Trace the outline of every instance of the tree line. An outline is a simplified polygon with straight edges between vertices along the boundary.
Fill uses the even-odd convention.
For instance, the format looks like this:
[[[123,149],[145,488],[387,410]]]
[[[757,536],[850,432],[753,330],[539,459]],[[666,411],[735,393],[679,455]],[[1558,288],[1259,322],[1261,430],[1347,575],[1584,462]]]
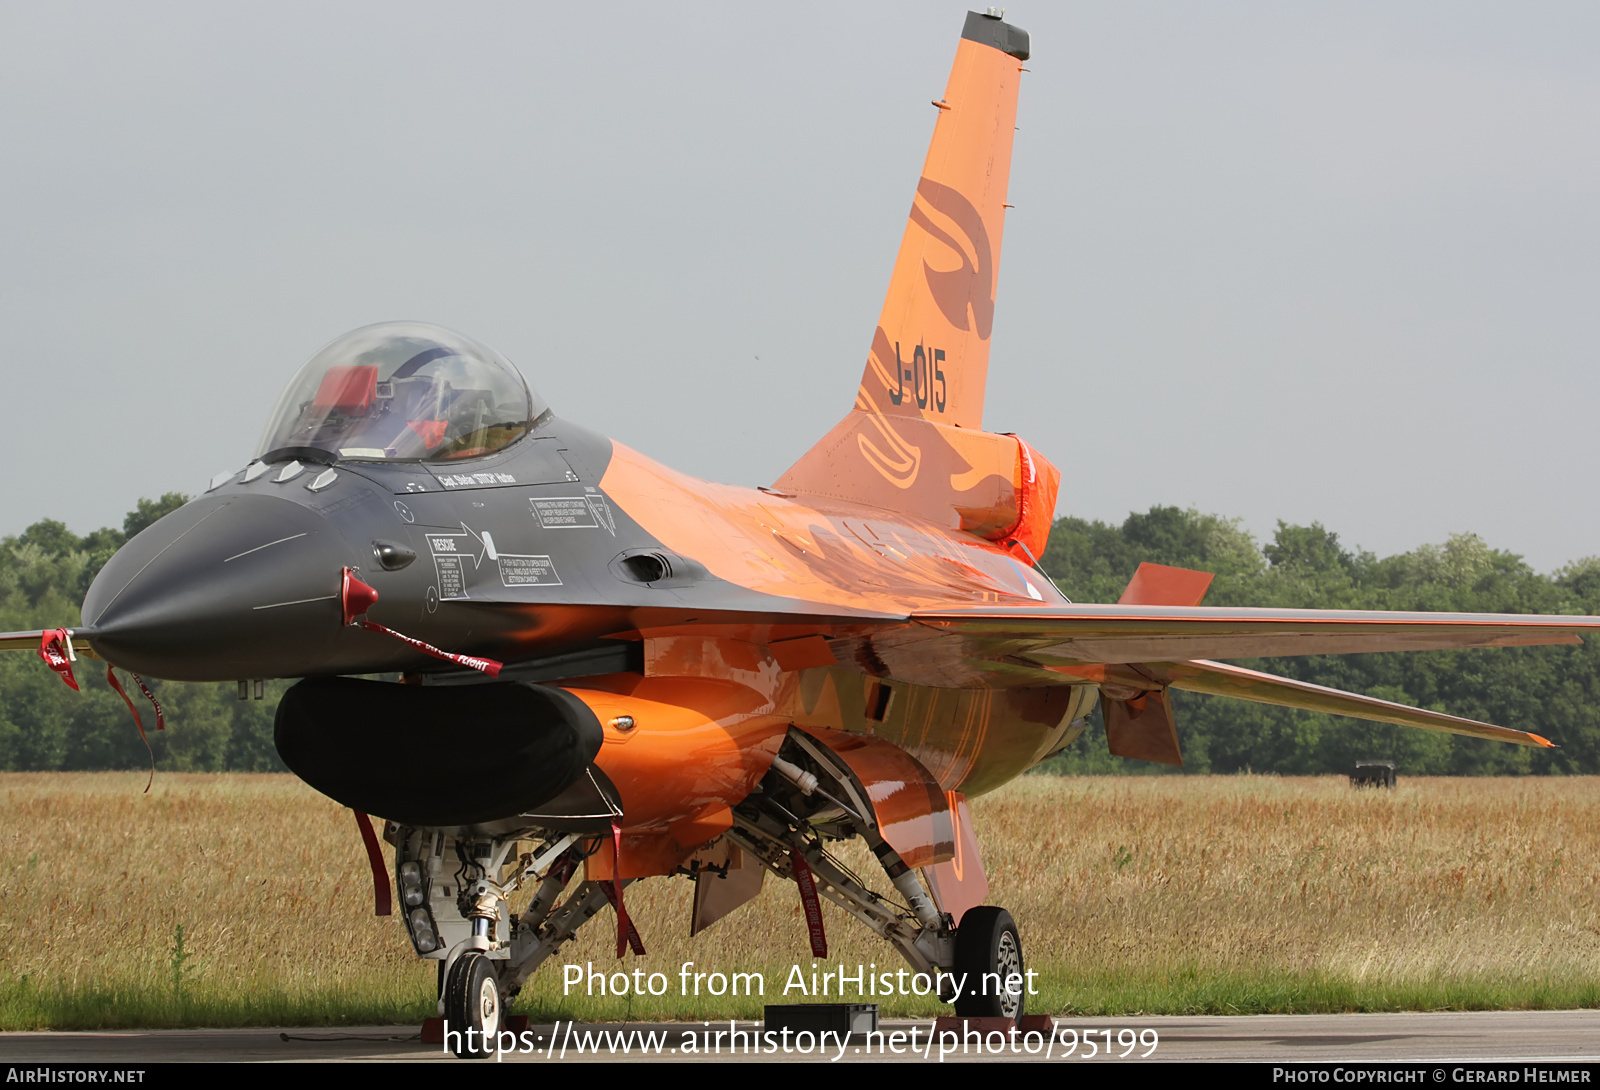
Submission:
[[[1600,773],[1600,640],[1583,645],[1236,660],[1249,668],[1541,734],[1561,748],[1545,750],[1176,691],[1171,693],[1186,770],[1201,772],[1255,771],[1302,774],[1348,771],[1361,760],[1393,760],[1400,773],[1446,775]],[[1349,549],[1324,526],[1279,524],[1271,542],[1261,545],[1233,520],[1159,505],[1118,525],[1073,518],[1058,519],[1041,564],[1068,596],[1082,602],[1115,602],[1141,560],[1216,573],[1205,605],[1489,613],[1600,614],[1600,558],[1580,559],[1549,575],[1536,573],[1517,555],[1493,549],[1472,533],[1387,558]],[[1164,770],[1107,755],[1098,709],[1083,737],[1049,765],[1049,770],[1074,773]]]
[[[1561,748],[1542,750],[1175,691],[1173,701],[1187,772],[1255,771],[1300,774],[1346,771],[1359,760],[1393,760],[1403,774],[1494,775],[1600,773],[1600,640],[1585,645],[1247,660],[1240,664],[1318,684],[1540,733]],[[1213,571],[1207,605],[1600,615],[1600,558],[1586,558],[1547,576],[1468,533],[1386,559],[1347,548],[1325,527],[1279,524],[1272,541],[1261,545],[1234,520],[1173,507],[1155,507],[1117,524],[1059,518],[1040,564],[1074,602],[1114,602],[1141,561]],[[71,693],[34,655],[0,654],[0,770],[141,769],[150,760],[122,700],[106,683],[102,663],[81,659],[76,673],[83,692]],[[175,493],[138,503],[121,525],[78,536],[52,519],[0,540],[0,631],[78,624],[78,606],[97,572],[126,540],[186,500]],[[155,733],[146,707],[141,707],[158,767],[174,771],[282,771],[272,742],[273,713],[288,681],[268,682],[265,699],[239,701],[235,684],[160,682],[153,686],[168,714],[169,730]],[[1108,755],[1097,709],[1083,737],[1043,768],[1060,773],[1132,773],[1166,770]]]
[[[80,657],[74,671],[82,691],[74,694],[34,654],[0,654],[0,769],[15,771],[129,769],[147,768],[150,758],[123,701],[105,680],[105,663]],[[0,631],[78,625],[80,605],[95,575],[125,541],[187,500],[182,494],[170,493],[157,500],[142,499],[119,528],[102,528],[80,538],[59,521],[39,521],[17,536],[0,539]],[[151,709],[124,675],[122,680],[139,709],[158,768],[170,771],[284,771],[272,741],[275,707],[288,682],[268,682],[264,700],[238,701],[236,684],[150,682],[167,715],[168,729],[156,732]]]

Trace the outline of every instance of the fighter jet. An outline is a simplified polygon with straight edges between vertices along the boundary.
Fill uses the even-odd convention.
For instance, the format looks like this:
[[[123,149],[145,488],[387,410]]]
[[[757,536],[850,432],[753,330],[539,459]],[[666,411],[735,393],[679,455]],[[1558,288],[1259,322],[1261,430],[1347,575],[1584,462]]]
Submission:
[[[134,675],[191,681],[299,678],[277,708],[275,742],[288,768],[358,815],[383,909],[395,882],[406,936],[418,957],[439,963],[440,1013],[466,1034],[454,1046],[464,1056],[489,1052],[509,998],[608,903],[616,914],[618,954],[645,942],[626,917],[626,884],[681,875],[696,883],[691,929],[711,927],[757,895],[767,874],[797,886],[813,953],[827,954],[820,897],[882,936],[960,1016],[1019,1018],[1026,970],[1016,922],[990,898],[965,800],[997,788],[1071,744],[1098,701],[1113,754],[1181,764],[1169,693],[1174,688],[1543,747],[1539,736],[1258,673],[1216,660],[1245,657],[1576,643],[1600,618],[1204,608],[1209,574],[1145,564],[1116,605],[1072,604],[1039,568],[1062,475],[1023,438],[984,430],[983,408],[1018,88],[1030,38],[995,14],[968,14],[854,403],[843,419],[771,486],[752,489],[696,480],[555,414],[505,358],[466,335],[409,321],[369,326],[333,340],[297,372],[271,414],[254,460],[129,541],[93,581],[77,629],[5,634],[0,646],[34,648],[65,677],[88,655]],[[836,845],[860,837],[879,865],[863,877],[837,860]],[[380,817],[391,868],[365,815]]]

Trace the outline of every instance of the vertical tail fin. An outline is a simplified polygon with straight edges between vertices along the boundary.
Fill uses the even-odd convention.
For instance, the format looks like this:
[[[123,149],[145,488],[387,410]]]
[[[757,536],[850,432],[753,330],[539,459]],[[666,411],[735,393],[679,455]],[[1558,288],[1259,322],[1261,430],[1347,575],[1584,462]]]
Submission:
[[[875,506],[962,528],[996,540],[1015,535],[1033,498],[1048,496],[1049,510],[1030,512],[1047,527],[1060,473],[1014,438],[982,432],[983,406],[1021,66],[1029,54],[1029,35],[994,16],[969,12],[938,118],[852,412],[776,483],[780,489]]]
[[[1029,57],[1028,34],[991,16],[969,13],[936,123],[863,377],[856,408],[896,417],[916,417],[963,428],[980,429],[1020,76],[1020,61]]]

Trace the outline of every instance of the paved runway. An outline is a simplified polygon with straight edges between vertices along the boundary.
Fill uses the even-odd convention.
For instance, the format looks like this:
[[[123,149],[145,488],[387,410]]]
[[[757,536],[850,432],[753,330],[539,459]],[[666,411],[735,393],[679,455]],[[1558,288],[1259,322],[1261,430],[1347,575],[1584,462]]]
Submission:
[[[893,1061],[908,1062],[1188,1062],[1226,1060],[1270,1062],[1416,1062],[1430,1064],[1548,1061],[1600,1062],[1600,1011],[1567,1011],[1188,1017],[1085,1018],[1058,1020],[1054,1039],[927,1041],[931,1022],[884,1022],[881,1037],[848,1041],[766,1037],[754,1023],[739,1023],[740,1037],[731,1037],[729,1023],[707,1025],[690,1023],[533,1026],[503,1057],[505,1062],[639,1062],[775,1059],[787,1062]],[[281,1062],[454,1060],[437,1045],[424,1045],[409,1028],[369,1027],[345,1030],[283,1029],[0,1033],[0,1063],[84,1062],[126,1064],[184,1061]]]

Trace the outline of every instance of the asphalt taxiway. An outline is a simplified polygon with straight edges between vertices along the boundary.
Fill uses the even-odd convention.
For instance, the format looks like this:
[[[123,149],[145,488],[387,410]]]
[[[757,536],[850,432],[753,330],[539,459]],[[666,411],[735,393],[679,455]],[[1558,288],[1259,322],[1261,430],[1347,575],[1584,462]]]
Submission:
[[[1053,1037],[929,1042],[930,1022],[884,1022],[879,1037],[848,1040],[768,1036],[754,1023],[535,1024],[500,1058],[502,1062],[709,1062],[771,1059],[786,1062],[981,1062],[1125,1063],[1230,1061],[1372,1063],[1600,1062],[1600,1011],[1580,1011],[1094,1018],[1058,1019]],[[0,1034],[0,1064],[96,1063],[129,1065],[180,1062],[406,1062],[455,1060],[438,1044],[424,1044],[413,1028],[376,1026],[344,1029],[264,1028],[213,1030],[135,1030],[92,1032],[16,1032]]]

